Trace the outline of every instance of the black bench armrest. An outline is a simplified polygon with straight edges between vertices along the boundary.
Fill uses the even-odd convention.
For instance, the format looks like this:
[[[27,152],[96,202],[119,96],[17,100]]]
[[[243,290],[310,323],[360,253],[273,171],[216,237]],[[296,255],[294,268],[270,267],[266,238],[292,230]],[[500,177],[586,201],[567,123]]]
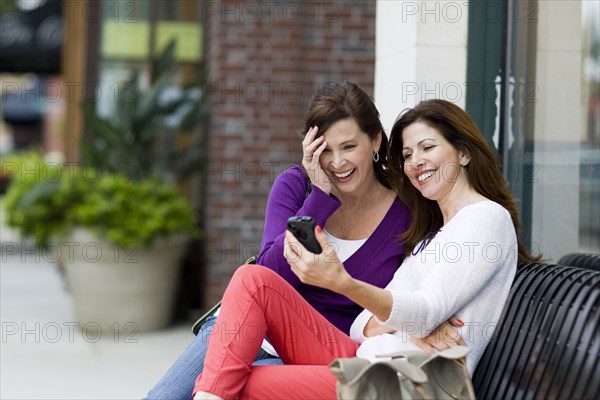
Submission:
[[[533,263],[520,267],[499,323],[485,352],[482,357],[474,374],[473,381],[477,397],[481,399],[598,398],[600,386],[600,272],[571,267]]]

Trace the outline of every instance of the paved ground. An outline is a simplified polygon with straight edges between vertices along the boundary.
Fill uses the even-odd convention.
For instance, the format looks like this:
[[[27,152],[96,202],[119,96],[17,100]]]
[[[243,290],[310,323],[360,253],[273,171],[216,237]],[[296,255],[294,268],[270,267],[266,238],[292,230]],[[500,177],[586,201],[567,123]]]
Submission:
[[[105,331],[100,339],[85,333],[77,327],[73,312],[72,300],[55,265],[34,254],[22,255],[8,255],[0,251],[0,318],[2,329],[0,348],[0,399],[141,399],[145,394],[192,339],[189,323],[160,331],[134,334],[130,337]],[[1,237],[0,241],[6,243],[7,237]]]

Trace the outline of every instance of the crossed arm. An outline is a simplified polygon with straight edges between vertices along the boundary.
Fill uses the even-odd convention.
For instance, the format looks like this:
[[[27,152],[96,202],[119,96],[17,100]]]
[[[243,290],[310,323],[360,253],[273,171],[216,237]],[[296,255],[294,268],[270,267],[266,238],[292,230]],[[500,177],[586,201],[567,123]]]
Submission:
[[[362,307],[370,311],[373,315],[366,324],[363,331],[365,338],[385,333],[391,333],[396,330],[381,325],[377,320],[386,321],[389,317],[392,309],[393,301],[392,295],[389,291],[352,278],[346,271],[332,249],[328,249],[325,235],[317,229],[317,238],[324,249],[322,255],[318,256],[305,250],[296,252],[303,247],[290,232],[286,231],[284,254],[293,271],[303,283],[320,286],[341,294],[347,297]],[[462,322],[453,315],[449,320],[443,323],[423,338],[410,337],[422,350],[430,353],[436,350],[442,350],[457,345],[465,345],[464,340],[454,328],[463,326]]]

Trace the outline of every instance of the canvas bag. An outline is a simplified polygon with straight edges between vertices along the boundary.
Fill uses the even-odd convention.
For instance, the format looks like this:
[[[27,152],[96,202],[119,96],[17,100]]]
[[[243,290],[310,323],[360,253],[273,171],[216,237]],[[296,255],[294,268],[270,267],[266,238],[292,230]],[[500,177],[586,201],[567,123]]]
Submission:
[[[357,357],[349,358],[339,358],[333,361],[329,367],[337,379],[337,399],[342,400],[421,399],[475,399],[472,383],[465,362],[465,357],[469,350],[466,346],[457,346],[433,354],[417,351],[400,352],[378,356],[393,359],[372,363],[366,359]]]

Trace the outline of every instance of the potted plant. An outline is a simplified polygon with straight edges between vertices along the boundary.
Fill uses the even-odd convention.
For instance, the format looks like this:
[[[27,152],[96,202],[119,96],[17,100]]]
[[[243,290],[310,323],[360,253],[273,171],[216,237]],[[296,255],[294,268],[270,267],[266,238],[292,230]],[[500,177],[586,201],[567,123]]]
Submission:
[[[57,178],[50,179],[42,173],[44,169],[43,163],[37,171],[30,170],[13,180],[4,198],[8,225],[20,230],[22,235],[33,238],[41,250],[59,254],[65,268],[69,285],[74,297],[77,318],[81,326],[92,326],[104,330],[146,330],[162,328],[170,322],[179,272],[178,263],[183,254],[190,235],[197,234],[195,213],[175,186],[164,184],[152,179],[133,181],[119,175],[94,173],[93,177],[79,169],[61,169]]]
[[[6,213],[4,205],[4,195],[13,180],[18,179],[23,173],[23,171],[33,171],[37,175],[43,172],[38,169],[43,160],[41,149],[33,148],[11,152],[0,155],[0,225],[2,228],[2,242],[9,242],[13,241],[18,242],[23,240],[14,229],[11,229],[6,223]],[[32,185],[25,187],[20,187],[19,190],[28,190]]]
[[[82,144],[83,163],[79,166],[63,165],[57,174],[47,175],[44,171],[48,166],[44,162],[11,182],[5,197],[8,225],[17,228],[25,235],[32,237],[41,248],[60,252],[80,325],[105,330],[146,330],[162,328],[170,322],[180,273],[181,259],[191,236],[199,234],[195,213],[177,184],[198,170],[202,163],[202,142],[189,132],[202,121],[206,111],[199,80],[186,87],[180,87],[173,79],[175,43],[171,42],[152,65],[150,84],[144,89],[139,84],[139,73],[135,72],[118,93],[115,108],[107,114],[100,114],[95,102],[84,102],[83,107],[85,120],[91,134]]]

